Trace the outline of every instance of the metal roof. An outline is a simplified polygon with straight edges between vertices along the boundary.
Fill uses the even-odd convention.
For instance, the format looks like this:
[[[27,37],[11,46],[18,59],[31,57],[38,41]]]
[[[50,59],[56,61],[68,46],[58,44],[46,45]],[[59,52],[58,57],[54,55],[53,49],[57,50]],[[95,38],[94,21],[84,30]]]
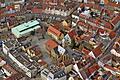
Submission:
[[[30,32],[36,29],[40,28],[39,22],[36,20],[32,20],[26,23],[24,23],[13,28],[12,27],[12,32],[15,36],[19,38],[20,36]]]

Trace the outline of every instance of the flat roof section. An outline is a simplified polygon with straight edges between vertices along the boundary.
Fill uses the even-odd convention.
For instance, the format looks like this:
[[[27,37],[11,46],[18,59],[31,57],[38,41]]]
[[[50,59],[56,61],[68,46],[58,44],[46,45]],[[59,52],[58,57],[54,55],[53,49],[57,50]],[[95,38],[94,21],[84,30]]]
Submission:
[[[38,21],[36,20],[32,20],[26,23],[24,23],[15,27],[11,29],[13,34],[18,38],[24,35],[25,34],[37,29],[40,28],[40,25]]]

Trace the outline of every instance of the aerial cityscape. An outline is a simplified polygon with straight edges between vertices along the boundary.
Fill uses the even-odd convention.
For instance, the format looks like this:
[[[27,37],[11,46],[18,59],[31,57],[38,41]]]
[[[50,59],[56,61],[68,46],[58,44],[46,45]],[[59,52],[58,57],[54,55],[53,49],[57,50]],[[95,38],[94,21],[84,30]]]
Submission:
[[[120,0],[0,0],[0,80],[120,80]]]

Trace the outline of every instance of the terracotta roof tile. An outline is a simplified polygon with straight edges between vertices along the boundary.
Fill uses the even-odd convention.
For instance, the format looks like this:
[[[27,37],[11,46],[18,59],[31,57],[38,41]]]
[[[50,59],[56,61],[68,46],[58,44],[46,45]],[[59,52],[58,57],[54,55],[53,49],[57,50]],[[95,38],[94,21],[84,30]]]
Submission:
[[[119,16],[115,16],[111,21],[115,26],[120,20],[120,16],[118,15]]]
[[[32,13],[34,13],[38,14],[42,13],[42,9],[34,8],[32,9]]]
[[[101,34],[100,33],[104,34],[105,30],[101,28],[99,28],[97,32],[97,34]]]
[[[88,68],[88,72],[91,74],[98,70],[100,67],[99,68],[98,64],[93,64],[92,66]]]
[[[83,47],[82,52],[88,55],[90,52],[90,51],[84,48]]]
[[[112,30],[114,27],[108,22],[106,22],[104,26],[107,28]]]
[[[61,32],[53,27],[51,26],[50,26],[47,31],[48,32],[49,32],[58,37],[61,35]]]
[[[112,67],[107,64],[105,64],[104,67],[107,67],[105,68],[109,69],[113,71],[117,71],[118,70]]]
[[[112,30],[109,34],[110,39],[113,39],[116,35],[117,34],[113,31]]]
[[[120,3],[116,4],[115,2],[109,2],[107,5],[114,7],[120,7]]]
[[[46,45],[49,49],[49,50],[53,49],[59,45],[54,41],[50,39],[51,40],[49,40],[45,43]]]
[[[6,8],[7,10],[14,9],[15,9],[14,6],[7,6]]]
[[[92,51],[97,58],[101,53],[102,55],[102,51],[100,46],[99,46],[94,49]]]
[[[17,72],[9,65],[7,64],[3,66],[5,69],[11,72],[13,73],[11,74],[16,74]]]
[[[71,29],[68,33],[68,34],[72,39],[76,34],[76,33],[74,29],[72,31]]]

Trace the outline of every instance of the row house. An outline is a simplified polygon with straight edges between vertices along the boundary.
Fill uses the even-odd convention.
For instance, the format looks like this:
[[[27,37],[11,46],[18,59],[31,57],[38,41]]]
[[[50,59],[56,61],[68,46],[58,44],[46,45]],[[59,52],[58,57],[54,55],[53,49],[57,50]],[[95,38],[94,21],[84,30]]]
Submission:
[[[73,61],[71,60],[66,60],[66,61],[59,63],[58,62],[58,66],[64,70],[66,74],[67,74],[72,71],[73,65]]]
[[[52,26],[49,26],[47,30],[48,35],[50,35],[52,37],[57,41],[61,40],[62,38],[63,40],[63,35],[64,37],[63,33],[58,30]]]
[[[6,5],[7,4],[14,3],[20,3],[21,4],[25,2],[25,0],[5,0]]]
[[[101,20],[98,19],[88,18],[84,15],[83,14],[77,15],[79,14],[73,14],[72,17],[73,18],[75,19],[75,21],[73,20],[73,26],[75,26],[77,21],[80,21],[78,20],[82,21],[81,20],[85,22],[89,23],[90,25],[99,27],[100,26],[104,26],[106,30],[111,29],[113,29],[111,24],[109,23],[104,21],[104,23],[102,19],[102,22],[100,22]],[[96,8],[96,9],[92,11],[98,10],[97,12],[100,11],[99,16],[100,14],[103,9],[100,8],[100,10],[99,7],[99,6],[92,7],[93,5],[91,4],[86,4],[87,7],[91,7],[93,8],[92,9]],[[110,13],[110,11],[106,10],[108,14],[109,12],[110,14],[111,16],[113,14],[111,14],[113,12]],[[82,9],[82,7],[80,7],[79,6],[78,11]]]
[[[0,21],[0,32],[7,31],[8,30],[6,20],[5,18],[1,18]]]
[[[50,5],[64,5],[64,0],[44,0],[43,3],[47,5],[49,4]]]
[[[67,16],[71,13],[70,12],[69,10],[65,10],[60,8],[59,10],[59,8],[57,9],[53,7],[51,8],[49,7],[45,9],[44,12],[45,13],[49,14],[53,14],[54,16],[54,14],[66,17]]]
[[[34,57],[34,56],[37,57],[41,57],[42,55],[42,54],[38,45],[35,45],[31,46],[27,48],[27,52],[29,56]]]
[[[111,52],[111,53],[113,56],[113,60],[116,60],[114,61],[118,63],[116,64],[119,64],[120,52],[120,39],[118,38],[115,42],[114,46],[113,47],[110,52]]]
[[[1,66],[0,73],[0,79],[5,80],[14,80],[22,78],[23,76],[14,69],[8,64],[7,64],[5,60],[0,57],[0,68]]]
[[[37,64],[33,65],[33,64],[29,58],[28,57],[27,55],[26,57],[26,53],[22,51],[23,50],[18,48],[20,48],[20,44],[16,41],[15,40],[12,40],[5,42],[2,47],[3,47],[3,51],[6,56],[13,61],[11,62],[17,65],[16,67],[20,68],[24,73],[25,74],[29,77],[33,77],[37,74],[38,70],[38,68],[36,68],[39,67],[38,65],[37,67],[35,66]]]
[[[63,70],[57,66],[53,65],[49,66],[51,67],[45,68],[45,69],[41,71],[41,79],[44,80],[67,80],[67,77],[64,71],[65,70]]]
[[[51,55],[49,56],[55,60],[57,60],[58,63],[61,62],[68,60],[69,60],[69,55],[66,54],[66,50],[55,42],[56,41],[50,40],[48,40],[45,44],[47,50],[49,55]]]
[[[94,64],[88,68],[87,69],[86,71],[89,78],[90,80],[92,78],[92,74],[93,76],[100,68],[98,64]]]
[[[64,37],[62,40],[62,46],[64,47],[68,45],[70,46],[75,44],[73,42],[75,39],[76,34],[77,35],[74,29],[72,29],[69,31],[68,32]]]
[[[109,71],[114,75],[118,74],[119,76],[120,74],[120,70],[117,68],[113,68],[115,67],[110,66],[107,64],[105,64],[104,67],[105,70]]]
[[[113,26],[114,26],[114,30],[116,30],[120,25],[120,15],[115,16],[111,21],[110,19],[110,21]]]
[[[102,55],[102,50],[103,44],[101,44],[99,45],[90,52],[89,55],[93,57],[94,59],[97,58]]]

